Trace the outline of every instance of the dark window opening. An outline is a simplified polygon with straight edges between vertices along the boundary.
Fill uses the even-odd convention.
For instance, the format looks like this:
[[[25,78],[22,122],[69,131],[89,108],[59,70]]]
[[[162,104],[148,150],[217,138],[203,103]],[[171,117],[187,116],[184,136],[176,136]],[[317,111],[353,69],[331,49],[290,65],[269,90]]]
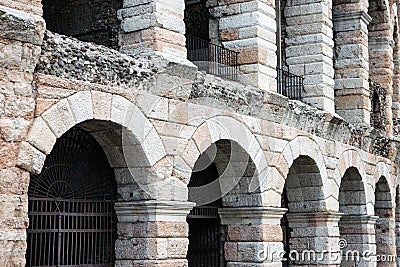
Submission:
[[[186,4],[185,9],[185,16],[184,20],[186,27],[186,31],[187,35],[201,39],[210,42],[209,25],[210,16],[207,5],[207,0],[186,0],[185,3]]]
[[[373,128],[385,130],[386,111],[386,107],[385,103],[386,99],[386,91],[383,87],[376,83],[370,80],[369,79],[370,89],[371,111],[370,123]]]
[[[114,49],[118,48],[118,38],[120,26],[120,22],[117,18],[117,11],[122,8],[122,0],[90,0],[86,1],[80,0],[42,0],[43,8],[43,14],[48,30],[61,34],[74,37],[82,41],[91,42],[109,47]]]
[[[233,80],[238,80],[238,52],[227,49],[215,43],[219,43],[218,32],[210,33],[210,22],[211,18],[209,10],[207,6],[207,0],[185,0],[185,14],[184,18],[186,30],[186,36],[187,58],[191,61],[198,67],[200,71],[204,71],[207,73]]]

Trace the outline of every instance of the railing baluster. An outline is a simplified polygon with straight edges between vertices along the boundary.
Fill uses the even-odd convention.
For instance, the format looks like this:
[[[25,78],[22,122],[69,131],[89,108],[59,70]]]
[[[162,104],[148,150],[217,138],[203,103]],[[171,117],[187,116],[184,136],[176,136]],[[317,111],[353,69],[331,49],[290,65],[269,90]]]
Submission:
[[[303,77],[293,74],[287,71],[280,68],[277,68],[277,92],[293,100],[302,100],[302,92],[304,91],[304,87],[303,82],[304,81]]]
[[[238,52],[230,50],[218,45],[213,44],[201,39],[191,36],[187,36],[187,53],[188,59],[198,66],[199,70],[233,80],[237,80],[238,64]]]

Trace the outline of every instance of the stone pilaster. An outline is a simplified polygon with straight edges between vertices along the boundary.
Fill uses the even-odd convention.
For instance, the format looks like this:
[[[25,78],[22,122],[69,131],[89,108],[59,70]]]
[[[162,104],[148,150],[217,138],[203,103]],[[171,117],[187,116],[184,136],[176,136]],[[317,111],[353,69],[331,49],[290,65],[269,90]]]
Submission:
[[[396,248],[395,219],[388,217],[390,218],[378,217],[376,224],[376,231],[375,235],[376,245],[376,254],[383,259],[382,257],[396,256]],[[378,259],[377,266],[393,267],[396,266],[396,261],[392,261],[386,260],[379,261],[379,257]]]
[[[283,255],[282,230],[280,223],[281,218],[285,214],[286,209],[267,207],[250,207],[242,208],[239,207],[235,208],[226,208],[220,209],[221,224],[227,226],[228,231],[227,240],[225,244],[225,259],[229,267],[251,266],[258,267],[277,266],[281,264],[281,260]]]
[[[19,10],[11,9],[0,5],[0,24],[2,28],[0,32],[0,132],[0,208],[1,212],[0,225],[0,266],[25,266],[26,238],[26,229],[28,225],[28,195],[29,173],[17,167],[17,157],[21,142],[23,141],[34,116],[35,104],[32,82],[34,70],[40,54],[44,28],[44,22],[42,18],[31,13],[23,12],[22,2],[29,3],[26,1],[17,1],[13,4],[20,6]],[[32,5],[38,1],[31,1]]]
[[[369,50],[369,78],[383,87],[386,91],[386,104],[385,102],[386,114],[385,123],[387,132],[392,133],[393,124],[392,117],[392,111],[393,81],[392,83],[393,75],[393,52],[394,42],[390,22],[390,14],[387,6],[380,6],[378,2],[370,1],[370,4],[368,14],[371,16],[372,20],[369,26],[368,46]]]
[[[331,5],[331,1],[325,1],[319,0],[311,2],[307,0],[300,0],[298,1],[288,1],[287,5],[285,9],[287,39],[286,40],[286,62],[289,67],[290,72],[304,77],[304,85],[305,89],[304,96],[304,102],[329,112],[334,112],[334,85],[333,52],[333,43]]]
[[[347,121],[354,123],[359,123],[370,124],[370,115],[371,109],[370,92],[368,80],[369,75],[368,52],[368,25],[371,20],[370,16],[364,11],[347,11],[347,5],[343,4],[335,7],[333,11],[333,23],[335,47],[334,65],[335,71],[335,96],[336,112]]]
[[[126,51],[132,53],[151,53],[156,52],[174,60],[185,59],[187,56],[186,49],[184,16],[185,0],[150,0],[142,1],[128,0],[124,2],[123,9],[118,12],[119,19],[121,19],[121,25],[120,46],[122,51]]]
[[[290,246],[291,251],[296,251],[299,255],[297,259],[293,262],[293,266],[304,265],[333,266],[339,266],[340,264],[339,230],[338,223],[342,215],[341,213],[320,212],[322,213],[288,213],[287,217],[291,231],[290,236]]]
[[[341,266],[376,266],[376,263],[369,258],[365,259],[364,256],[376,255],[375,234],[375,226],[377,218],[379,217],[367,215],[344,215],[340,220],[339,224],[342,256],[342,262]]]
[[[277,91],[276,74],[277,57],[276,54],[276,22],[275,5],[274,1],[248,0],[242,1],[207,1],[212,19],[210,22],[210,34],[213,43],[221,44],[225,47],[239,52],[238,61],[240,67],[240,71],[245,82],[251,81],[254,85],[264,90],[273,91]]]
[[[140,201],[136,202],[124,202],[116,203],[115,209],[118,219],[118,237],[116,243],[116,261],[115,266],[139,266],[148,267],[152,266],[169,267],[187,267],[187,262],[186,257],[188,246],[188,226],[186,222],[186,217],[195,204],[188,202],[181,202],[167,201],[163,202],[153,201]]]

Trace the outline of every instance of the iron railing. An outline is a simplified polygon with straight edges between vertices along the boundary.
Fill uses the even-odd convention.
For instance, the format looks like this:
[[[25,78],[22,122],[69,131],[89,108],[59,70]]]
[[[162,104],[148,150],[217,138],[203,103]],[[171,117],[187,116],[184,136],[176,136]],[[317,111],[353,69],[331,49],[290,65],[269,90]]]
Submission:
[[[200,71],[204,71],[207,73],[233,80],[238,80],[238,58],[239,52],[234,51],[230,50],[218,45],[213,44],[199,38],[191,36],[186,36],[187,44],[187,51],[188,59],[194,63],[198,67]]]
[[[280,68],[277,68],[277,77],[278,93],[283,95],[293,100],[302,100],[303,98],[304,86],[304,78],[300,76],[291,73],[287,71]]]

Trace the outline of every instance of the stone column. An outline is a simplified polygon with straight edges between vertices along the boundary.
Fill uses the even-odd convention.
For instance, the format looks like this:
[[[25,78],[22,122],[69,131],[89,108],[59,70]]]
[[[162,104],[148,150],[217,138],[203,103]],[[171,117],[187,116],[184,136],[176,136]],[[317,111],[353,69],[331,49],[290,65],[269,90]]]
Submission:
[[[1,1],[1,4],[8,4],[20,10],[11,9],[0,5],[0,24],[2,28],[0,32],[0,119],[0,249],[0,266],[25,266],[26,240],[26,229],[28,225],[28,198],[29,172],[17,166],[17,159],[20,146],[26,135],[34,116],[35,108],[35,102],[32,84],[34,70],[40,54],[44,28],[43,18],[21,11],[31,5],[23,3],[39,4],[35,1]],[[25,155],[24,159],[28,161],[36,161],[36,158],[29,158],[33,155]]]
[[[133,53],[160,53],[166,57],[175,61],[187,58],[186,48],[184,16],[185,0],[124,0],[123,10],[119,10],[118,15],[121,22],[120,46],[122,51]]]
[[[188,226],[186,222],[187,215],[195,204],[190,202],[158,201],[140,201],[136,202],[124,202],[116,203],[115,209],[118,219],[118,237],[115,245],[116,251],[116,261],[115,266],[139,266],[148,267],[152,266],[167,267],[187,267],[187,262],[186,258],[188,247]]]
[[[395,239],[396,245],[396,254],[399,255],[400,255],[400,215],[398,210],[400,209],[400,208],[397,204],[396,209],[396,222],[395,229],[396,241]],[[400,257],[397,257],[397,266],[400,266]]]
[[[273,91],[277,92],[276,71],[277,62],[276,49],[276,26],[275,1],[253,0],[231,1],[221,1],[209,0],[208,3],[210,13],[212,18],[210,22],[210,35],[213,43],[220,44],[226,48],[239,52],[238,62],[240,66],[240,70],[245,83],[251,81],[254,85],[264,90]]]
[[[339,266],[340,264],[339,230],[338,223],[342,215],[341,213],[319,212],[321,213],[288,213],[287,217],[291,231],[290,239],[291,251],[295,251],[299,254],[290,253],[295,260],[293,266],[311,265],[326,266]]]
[[[336,112],[347,121],[354,123],[362,123],[370,125],[371,100],[368,80],[369,74],[368,51],[368,25],[371,20],[370,16],[364,11],[349,11],[346,9],[348,5],[344,4],[343,5],[335,6],[333,12],[333,23],[335,47],[334,65],[335,71],[335,96]]]
[[[396,223],[394,218],[390,218],[378,217],[376,224],[376,231],[375,235],[376,243],[376,254],[380,257],[396,256],[396,245],[395,241],[396,241],[395,227]],[[396,266],[396,261],[388,261],[390,260],[380,261],[378,259],[377,266],[394,267]]]
[[[390,14],[387,6],[381,6],[382,3],[385,5],[385,2],[380,3],[374,1],[370,1],[369,14],[372,18],[372,20],[369,26],[369,38],[368,42],[369,46],[369,57],[370,79],[383,87],[386,91],[386,100],[385,107],[386,113],[385,124],[387,133],[391,134],[393,129],[392,112],[393,81],[392,83],[393,75],[393,49],[394,45],[393,34],[391,27]]]
[[[369,267],[376,266],[376,262],[370,260],[370,258],[365,259],[364,256],[376,255],[375,234],[375,223],[378,218],[377,216],[363,215],[344,215],[339,221],[342,257],[342,262],[341,266],[362,266]]]
[[[332,20],[331,9],[332,1],[317,0],[311,2],[307,0],[299,0],[297,1],[288,1],[287,6],[285,10],[287,39],[286,40],[286,62],[289,66],[289,71],[297,75],[304,76],[304,87],[305,85],[304,101],[316,107],[334,113],[334,92],[333,47]]]
[[[220,209],[221,224],[227,226],[227,240],[225,244],[225,258],[228,267],[254,266],[255,267],[281,266],[281,259],[283,255],[282,230],[280,223],[281,218],[285,214],[286,209],[267,207],[239,207],[235,208],[224,208]]]

